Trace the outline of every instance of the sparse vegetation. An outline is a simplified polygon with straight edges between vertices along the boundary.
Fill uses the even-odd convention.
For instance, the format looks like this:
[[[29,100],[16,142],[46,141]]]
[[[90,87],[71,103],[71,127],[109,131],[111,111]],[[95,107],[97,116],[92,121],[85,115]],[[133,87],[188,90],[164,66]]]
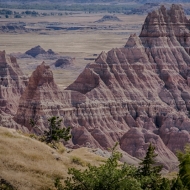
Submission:
[[[160,167],[154,165],[154,159],[156,156],[154,147],[151,144],[148,149],[145,157],[138,168],[134,166],[130,166],[125,163],[118,162],[122,155],[116,151],[114,146],[112,150],[112,156],[104,162],[102,162],[102,158],[89,152],[85,148],[73,150],[68,153],[65,150],[61,155],[58,150],[53,149],[45,144],[36,140],[23,135],[13,130],[0,127],[0,169],[3,175],[0,179],[7,179],[6,184],[5,181],[1,182],[0,189],[5,189],[6,185],[10,185],[10,188],[26,190],[31,189],[49,189],[47,188],[54,189],[54,182],[58,190],[66,189],[64,190],[80,189],[82,190],[111,189],[115,190],[120,189],[124,190],[126,189],[143,190],[189,190],[189,170],[190,148],[186,147],[185,153],[178,153],[178,157],[180,162],[180,169],[179,174],[176,179],[170,180],[160,175]],[[12,156],[12,155],[14,155],[14,160]]]
[[[52,148],[56,149],[60,154],[63,154],[65,152],[65,148],[63,144],[64,143],[58,142],[54,143],[49,143],[48,145]]]
[[[68,141],[71,137],[70,132],[70,127],[65,128],[61,128],[61,125],[62,119],[59,119],[59,117],[54,116],[49,119],[48,118],[48,123],[47,130],[44,131],[42,136],[40,136],[39,140],[44,141],[48,144],[53,147],[55,146],[56,148],[56,144],[58,144],[60,140]],[[33,129],[36,128],[38,128],[37,123],[38,122],[30,118],[30,124]]]
[[[190,166],[190,147],[186,147],[185,153],[179,153],[178,156],[180,163],[180,169],[178,177],[176,179],[170,180],[165,177],[161,176],[162,166],[156,166],[154,160],[157,155],[155,153],[155,147],[150,143],[145,157],[140,164],[141,165],[137,168],[134,166],[130,166],[125,163],[121,164],[119,162],[120,157],[121,159],[121,154],[115,150],[116,146],[112,149],[112,153],[111,157],[107,159],[105,163],[99,166],[93,166],[89,164],[87,169],[82,171],[75,168],[69,168],[68,174],[72,177],[68,177],[64,182],[64,185],[62,184],[60,179],[56,177],[54,184],[57,190],[100,190],[98,189],[105,190],[142,190],[188,190],[190,182],[189,176]]]
[[[67,141],[71,138],[70,131],[70,127],[66,128],[61,128],[61,125],[62,119],[59,119],[59,117],[56,117],[54,116],[49,119],[48,120],[48,126],[47,131],[44,131],[44,139],[46,143],[58,142],[62,139],[66,141]]]
[[[154,158],[158,155],[154,154],[155,148],[150,143],[147,153],[144,159],[138,168],[134,167],[135,166],[130,166],[125,163],[121,164],[118,162],[121,157],[121,153],[115,151],[117,143],[113,148],[111,157],[103,164],[99,166],[93,166],[89,164],[87,169],[83,171],[79,170],[75,168],[70,168],[68,173],[72,176],[67,178],[64,182],[65,186],[62,185],[60,180],[58,179],[55,180],[55,187],[59,190],[73,190],[77,189],[82,190],[100,190],[98,189],[105,190],[121,190],[119,189],[126,190],[128,189],[133,190],[149,190],[147,189],[154,190],[164,190],[162,189],[169,190],[170,188],[170,183],[168,179],[162,178],[160,172],[162,168],[161,166],[155,166]]]
[[[84,167],[71,162],[72,157],[76,157],[80,159],[83,163],[90,163],[94,165],[98,165],[103,162],[98,161],[104,158],[89,152],[87,148],[82,148],[70,151],[66,150],[61,154],[59,149],[55,149],[48,146],[44,143],[11,129],[0,127],[0,176],[8,182],[14,187],[19,190],[27,190],[50,189],[54,190],[54,179],[58,177],[65,180],[68,175],[67,173],[68,169],[74,167],[79,169]]]

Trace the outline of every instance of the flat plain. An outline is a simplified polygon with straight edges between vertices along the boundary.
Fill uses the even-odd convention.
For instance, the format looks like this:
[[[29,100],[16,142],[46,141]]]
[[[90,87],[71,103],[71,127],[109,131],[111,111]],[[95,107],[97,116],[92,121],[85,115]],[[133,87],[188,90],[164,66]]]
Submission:
[[[20,23],[25,23],[26,27],[32,31],[27,32],[19,31],[20,30],[5,32],[1,32],[0,39],[0,50],[6,50],[7,53],[16,53],[20,52],[23,53],[33,47],[39,45],[46,50],[51,49],[57,53],[64,56],[69,56],[75,58],[75,66],[67,69],[53,69],[55,81],[64,88],[73,82],[85,67],[87,63],[91,62],[90,59],[94,59],[103,51],[107,52],[113,48],[124,46],[130,34],[135,33],[139,34],[146,15],[135,15],[115,14],[121,21],[94,22],[108,14],[102,13],[91,14],[78,12],[71,15],[38,17],[30,17],[15,19],[17,18],[1,19],[0,21],[0,25]],[[42,59],[28,59],[18,59],[18,62],[23,71],[26,75],[30,76],[35,67],[43,61]],[[47,28],[54,26],[64,28],[59,30],[49,29]],[[45,59],[44,61],[51,65],[54,61]]]

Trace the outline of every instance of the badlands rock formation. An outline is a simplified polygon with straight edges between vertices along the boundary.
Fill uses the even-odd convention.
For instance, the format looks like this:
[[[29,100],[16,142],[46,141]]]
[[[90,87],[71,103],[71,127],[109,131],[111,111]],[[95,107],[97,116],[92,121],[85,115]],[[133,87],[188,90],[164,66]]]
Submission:
[[[76,58],[66,57],[65,58],[61,58],[57,60],[56,61],[54,64],[55,67],[64,68],[66,68],[72,65],[74,65],[75,59]]]
[[[102,23],[100,22],[113,21],[121,21],[117,16],[113,15],[104,15],[102,18],[94,22]]]
[[[174,154],[178,149],[183,150],[185,144],[190,142],[190,121],[189,117],[190,103],[190,22],[186,17],[181,6],[173,5],[168,11],[163,5],[159,10],[149,13],[146,19],[139,37],[135,34],[131,35],[124,47],[112,49],[108,53],[102,52],[95,61],[87,65],[83,72],[78,77],[75,82],[68,86],[62,93],[54,83],[51,71],[42,63],[32,75],[27,88],[20,100],[19,108],[15,117],[15,121],[24,126],[28,126],[28,118],[37,117],[42,130],[44,129],[47,118],[53,115],[58,115],[62,117],[65,126],[72,126],[72,138],[73,144],[81,146],[87,146],[105,148],[112,147],[116,141],[119,141],[121,149],[132,156],[139,158],[143,158],[150,142],[156,146],[156,150],[158,154],[158,162],[164,163],[167,169],[174,169],[177,163],[177,159]]]
[[[56,54],[50,49],[47,51],[45,51],[42,47],[38,45],[39,46],[34,47],[24,53],[33,57],[35,57],[40,54],[45,54],[52,55]]]
[[[23,126],[28,127],[31,131],[30,127],[31,127],[29,123],[30,119],[37,121],[40,130],[37,129],[33,132],[40,133],[44,129],[47,124],[47,117],[54,115],[58,116],[59,115],[63,116],[72,110],[71,105],[78,103],[86,102],[86,97],[78,92],[62,92],[59,88],[55,83],[53,78],[53,74],[49,67],[43,62],[40,66],[37,67],[30,78],[27,86],[25,90],[20,99],[19,107],[17,113],[15,117],[15,121]]]
[[[17,108],[18,110],[18,105],[21,94],[22,94],[27,83],[27,79],[22,72],[17,63],[17,62],[16,58],[12,56],[8,56],[5,51],[0,51],[0,110],[1,116],[4,115],[8,115],[6,114],[12,115],[16,114]]]

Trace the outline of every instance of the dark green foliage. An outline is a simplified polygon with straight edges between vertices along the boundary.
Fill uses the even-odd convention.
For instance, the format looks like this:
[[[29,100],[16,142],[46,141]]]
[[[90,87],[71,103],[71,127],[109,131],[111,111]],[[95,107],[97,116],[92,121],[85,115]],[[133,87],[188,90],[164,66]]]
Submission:
[[[66,128],[62,128],[60,127],[61,125],[62,120],[57,117],[54,116],[49,119],[48,120],[48,130],[44,132],[44,136],[46,143],[52,143],[53,141],[56,142],[61,141],[59,140],[64,139],[66,141],[67,141],[71,138],[70,131],[70,127]]]
[[[155,163],[155,156],[156,158],[157,154],[155,154],[155,148],[151,143],[149,146],[145,157],[141,163],[138,169],[137,177],[138,177],[141,183],[141,188],[147,190],[152,190],[152,189],[156,190],[160,190],[164,189],[166,190],[170,190],[170,184],[169,180],[165,179],[162,178],[160,173],[162,169],[162,166],[156,166]]]
[[[115,146],[112,150],[112,156],[102,165],[98,167],[96,166],[88,165],[88,168],[84,171],[78,170],[74,168],[69,169],[69,173],[72,177],[68,178],[65,181],[65,187],[61,186],[59,180],[56,180],[56,181],[55,185],[58,190],[63,190],[61,189],[68,190],[129,190],[127,189],[134,190],[141,190],[140,185],[140,184],[134,177],[135,174],[137,169],[134,167],[130,166],[126,164],[119,164],[118,161],[121,157],[121,154],[115,151]]]
[[[155,166],[155,160],[154,160],[157,155],[156,153],[155,155],[155,147],[151,144],[150,144],[147,151],[146,155],[142,162],[139,164],[142,166],[140,166],[138,171],[140,175],[145,176],[149,176],[153,174],[156,174],[157,176],[161,176],[160,173],[161,169],[162,171],[162,166]]]
[[[1,178],[0,179],[0,190],[16,190],[10,183],[5,180]]]
[[[179,176],[178,175],[177,179],[172,180],[172,186],[171,190],[187,190],[189,189],[185,188]]]
[[[54,184],[57,190],[63,190],[64,189],[59,178],[56,178]]]
[[[112,150],[112,156],[102,165],[98,167],[89,165],[87,169],[83,171],[74,168],[70,168],[68,173],[72,177],[65,179],[65,186],[62,185],[60,180],[58,179],[55,180],[55,187],[59,190],[180,190],[186,190],[180,182],[180,179],[175,180],[171,183],[167,178],[161,177],[160,172],[163,166],[156,166],[154,160],[157,155],[155,153],[155,148],[151,143],[145,157],[140,164],[139,168],[125,164],[126,163],[120,164],[118,162],[121,157],[121,154],[115,151],[116,144]]]
[[[166,178],[162,178],[162,180],[160,186],[160,190],[171,190],[171,188],[170,181]]]
[[[186,146],[185,148],[185,152],[184,153],[180,152],[178,152],[178,160],[180,161],[179,170],[179,177],[181,181],[181,182],[179,180],[178,184],[181,184],[182,181],[182,184],[188,189],[190,189],[190,146]]]

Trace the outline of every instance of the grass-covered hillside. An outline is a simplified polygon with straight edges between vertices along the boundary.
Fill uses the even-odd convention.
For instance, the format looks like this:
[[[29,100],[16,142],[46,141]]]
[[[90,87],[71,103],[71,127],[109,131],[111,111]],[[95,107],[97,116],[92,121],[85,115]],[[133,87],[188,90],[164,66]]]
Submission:
[[[93,165],[97,165],[101,163],[105,159],[101,157],[92,153],[86,148],[81,148],[74,150],[67,151],[61,144],[59,148],[60,149],[56,150],[41,142],[24,135],[12,129],[0,127],[0,179],[3,179],[7,181],[18,190],[44,190],[49,188],[52,189],[54,188],[54,178],[58,177],[66,179],[68,170],[68,168],[72,167],[80,169],[81,168],[85,168],[88,163],[90,163]]]

